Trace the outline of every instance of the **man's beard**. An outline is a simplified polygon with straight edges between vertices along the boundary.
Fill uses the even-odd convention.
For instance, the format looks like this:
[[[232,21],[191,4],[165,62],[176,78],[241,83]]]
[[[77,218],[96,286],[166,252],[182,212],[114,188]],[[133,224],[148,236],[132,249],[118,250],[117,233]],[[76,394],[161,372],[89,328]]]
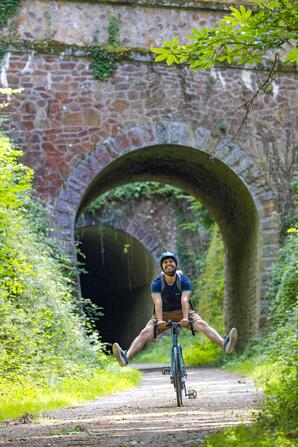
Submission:
[[[169,272],[165,271],[162,267],[163,272],[168,276],[172,276],[171,277],[175,275],[176,274],[177,266],[175,266],[175,268],[171,271]]]

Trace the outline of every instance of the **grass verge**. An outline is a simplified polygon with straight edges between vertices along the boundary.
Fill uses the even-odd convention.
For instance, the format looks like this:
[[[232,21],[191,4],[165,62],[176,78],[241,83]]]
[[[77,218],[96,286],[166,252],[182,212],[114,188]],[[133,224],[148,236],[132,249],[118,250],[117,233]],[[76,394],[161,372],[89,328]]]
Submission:
[[[67,377],[60,378],[56,383],[51,384],[37,384],[29,381],[23,377],[18,383],[6,383],[2,379],[0,383],[0,422],[22,417],[26,414],[34,415],[43,412],[69,406],[89,400],[95,399],[110,393],[124,390],[137,385],[140,382],[142,375],[140,371],[127,368],[120,369],[117,365],[112,364],[102,369],[90,369],[78,375],[71,375]]]
[[[205,440],[204,447],[276,447],[296,447],[297,445],[294,439],[293,440],[286,438],[283,433],[275,433],[268,430],[264,430],[264,427],[262,423],[256,423],[249,427],[242,425],[232,428],[226,430],[212,435]]]
[[[183,349],[183,355],[186,365],[210,365],[219,361],[223,354],[221,350],[203,335],[198,332],[193,338],[190,331],[185,330],[180,332],[179,339],[179,343]],[[170,363],[170,351],[172,344],[172,340],[170,335],[166,334],[151,343],[133,359],[135,363]]]

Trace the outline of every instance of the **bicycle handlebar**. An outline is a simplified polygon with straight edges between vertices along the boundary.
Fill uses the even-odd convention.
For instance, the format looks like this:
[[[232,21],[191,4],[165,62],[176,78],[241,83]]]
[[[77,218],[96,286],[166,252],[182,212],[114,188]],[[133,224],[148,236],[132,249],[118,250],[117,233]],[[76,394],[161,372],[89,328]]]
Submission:
[[[171,327],[175,326],[179,328],[181,328],[181,326],[180,322],[176,322],[171,320],[168,320],[166,323],[167,328],[171,328]],[[157,336],[157,328],[158,330],[157,320],[155,320],[154,325],[154,338],[158,337]],[[191,331],[193,336],[195,336],[195,332],[193,327],[192,320],[188,320],[188,323],[191,327]]]

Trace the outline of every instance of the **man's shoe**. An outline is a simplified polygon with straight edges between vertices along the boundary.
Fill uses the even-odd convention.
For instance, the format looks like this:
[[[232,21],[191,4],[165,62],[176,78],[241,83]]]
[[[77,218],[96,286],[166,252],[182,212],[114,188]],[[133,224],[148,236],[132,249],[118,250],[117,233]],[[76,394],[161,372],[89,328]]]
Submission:
[[[233,351],[237,341],[238,333],[237,335],[237,330],[236,328],[232,328],[227,336],[224,337],[224,351],[229,354]]]
[[[113,355],[114,355],[118,362],[121,367],[127,366],[128,362],[127,356],[126,355],[126,351],[122,350],[118,343],[114,343],[112,346]]]

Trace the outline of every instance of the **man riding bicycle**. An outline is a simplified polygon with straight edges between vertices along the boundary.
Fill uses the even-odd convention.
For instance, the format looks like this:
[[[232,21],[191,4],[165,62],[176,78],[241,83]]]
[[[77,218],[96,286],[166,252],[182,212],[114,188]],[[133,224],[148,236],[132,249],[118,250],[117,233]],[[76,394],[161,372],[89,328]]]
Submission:
[[[231,353],[234,349],[237,339],[237,332],[236,328],[232,328],[227,336],[223,338],[198,315],[192,307],[189,300],[192,287],[191,282],[187,276],[177,269],[178,262],[175,254],[171,252],[164,252],[160,257],[161,274],[154,279],[151,284],[151,294],[154,305],[155,312],[145,327],[134,340],[127,351],[123,350],[118,343],[113,343],[113,353],[117,360],[120,366],[126,366],[131,359],[149,342],[154,338],[154,325],[157,324],[157,332],[160,334],[167,329],[167,321],[170,320],[180,322],[181,327],[190,329],[192,325],[194,331],[201,332],[220,347],[227,353]]]

